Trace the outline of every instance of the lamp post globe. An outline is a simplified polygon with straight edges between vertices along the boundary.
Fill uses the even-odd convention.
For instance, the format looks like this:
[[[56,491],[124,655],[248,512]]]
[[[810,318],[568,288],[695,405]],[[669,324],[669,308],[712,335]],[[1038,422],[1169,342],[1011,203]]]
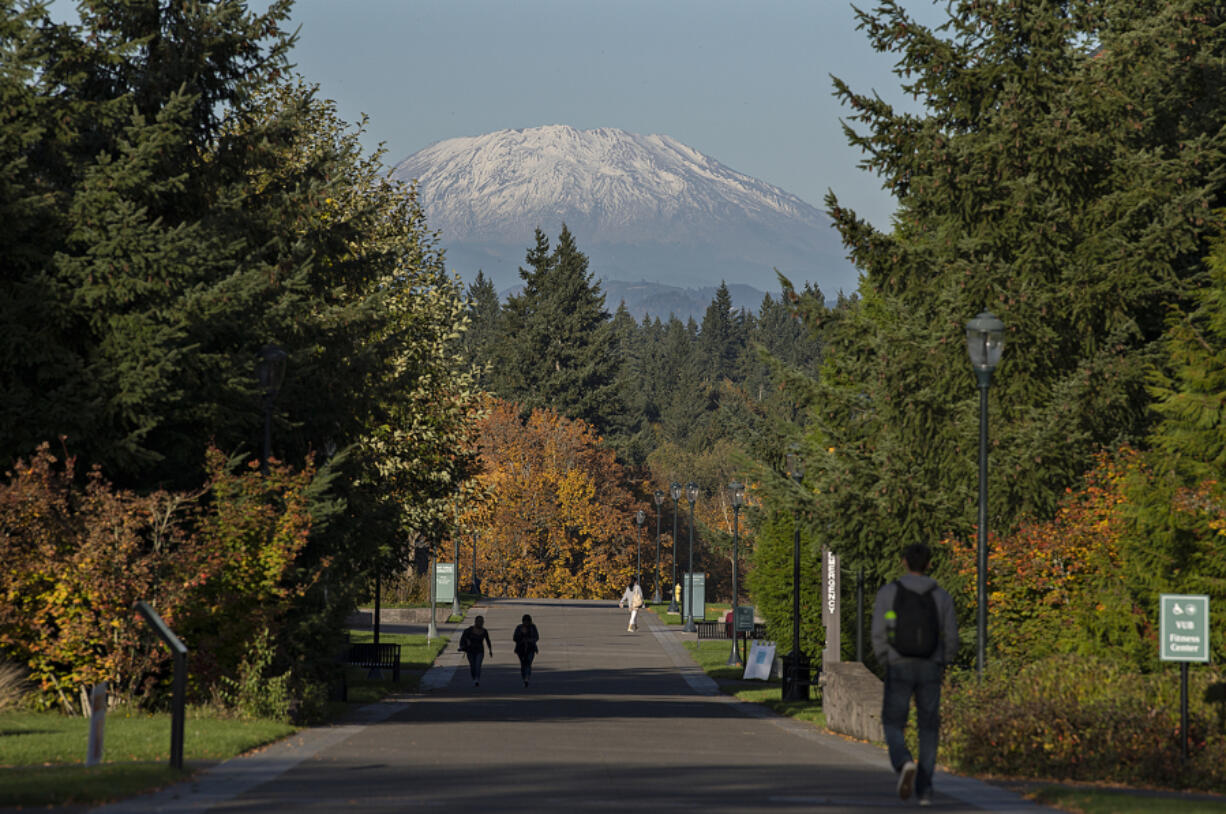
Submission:
[[[694,573],[693,556],[694,534],[694,508],[698,495],[699,489],[696,483],[691,481],[686,484],[686,497],[689,503],[690,515],[688,570],[683,593],[683,599],[685,603],[685,624],[683,628],[685,632],[697,632],[694,616]]]
[[[734,515],[733,530],[732,583],[732,638],[731,652],[727,664],[733,666],[738,666],[743,664],[737,645],[738,633],[736,628],[738,607],[738,570],[739,548],[739,512],[743,506],[745,488],[743,484],[737,481],[729,483],[729,492]]]
[[[978,676],[982,676],[986,660],[987,624],[987,552],[988,393],[992,375],[1002,356],[1004,344],[1004,323],[988,311],[984,311],[966,324],[968,354],[976,375],[979,391],[979,472],[977,564],[977,635],[976,668]]]
[[[657,511],[656,562],[654,580],[653,603],[661,603],[662,599],[660,582],[661,572],[661,511],[665,496],[664,490],[656,489],[653,496]]]
[[[678,546],[677,542],[678,530],[678,503],[682,494],[682,485],[674,480],[670,485],[669,493],[672,499],[674,508],[674,525],[672,539],[672,578],[669,591],[670,604],[667,613],[675,614],[680,612],[675,591],[677,584],[677,554]]]
[[[646,515],[644,511],[640,509],[635,514],[635,522],[637,527],[636,538],[636,581],[641,591],[641,546],[642,528],[646,521]]]

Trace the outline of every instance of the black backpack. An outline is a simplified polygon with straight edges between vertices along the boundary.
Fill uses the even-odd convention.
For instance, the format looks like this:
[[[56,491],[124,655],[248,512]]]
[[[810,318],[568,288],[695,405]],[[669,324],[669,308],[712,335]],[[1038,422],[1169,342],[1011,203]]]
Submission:
[[[936,652],[940,638],[939,618],[933,593],[936,585],[923,592],[908,590],[900,581],[895,580],[896,591],[893,606],[895,624],[890,644],[900,655],[917,658],[929,658]]]

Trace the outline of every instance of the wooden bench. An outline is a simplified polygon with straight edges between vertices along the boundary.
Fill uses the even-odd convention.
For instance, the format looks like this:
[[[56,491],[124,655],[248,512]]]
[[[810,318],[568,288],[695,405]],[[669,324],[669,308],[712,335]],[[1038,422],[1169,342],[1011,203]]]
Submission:
[[[347,665],[365,667],[371,669],[391,669],[393,681],[399,682],[400,677],[401,645],[392,643],[352,643],[347,645],[346,660]]]

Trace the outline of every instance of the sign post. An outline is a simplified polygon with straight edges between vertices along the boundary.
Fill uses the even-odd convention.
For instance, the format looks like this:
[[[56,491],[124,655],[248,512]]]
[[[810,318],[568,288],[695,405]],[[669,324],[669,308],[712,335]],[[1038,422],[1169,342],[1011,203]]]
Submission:
[[[1188,756],[1188,663],[1193,662],[1209,662],[1209,597],[1205,595],[1189,595],[1161,594],[1160,599],[1160,660],[1179,662],[1181,667],[1181,756],[1186,760]]]
[[[823,558],[823,595],[822,614],[826,635],[826,643],[823,653],[823,664],[837,663],[841,661],[841,609],[840,564],[838,555],[832,550],[826,549]]]
[[[742,663],[745,663],[747,656],[744,652],[748,641],[753,632],[755,607],[751,606],[742,606],[738,605],[735,610],[733,622],[733,632],[734,638],[740,636],[742,643]]]

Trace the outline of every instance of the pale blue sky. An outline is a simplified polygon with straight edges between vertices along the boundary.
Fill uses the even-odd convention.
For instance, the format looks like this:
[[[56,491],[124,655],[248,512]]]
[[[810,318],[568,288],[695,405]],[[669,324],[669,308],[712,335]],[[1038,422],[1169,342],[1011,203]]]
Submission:
[[[779,186],[820,208],[827,188],[879,227],[888,227],[893,205],[877,178],[855,168],[861,155],[846,144],[837,119],[846,112],[831,95],[830,73],[841,76],[859,91],[877,90],[888,102],[905,104],[889,56],[875,53],[855,26],[850,3],[838,0],[297,0],[292,20],[300,27],[300,41],[291,58],[349,122],[368,114],[367,147],[385,143],[389,166],[435,141],[505,129],[564,123],[578,128],[613,127],[644,134],[665,133],[739,171]],[[943,4],[913,0],[905,3],[923,23],[943,20]]]

